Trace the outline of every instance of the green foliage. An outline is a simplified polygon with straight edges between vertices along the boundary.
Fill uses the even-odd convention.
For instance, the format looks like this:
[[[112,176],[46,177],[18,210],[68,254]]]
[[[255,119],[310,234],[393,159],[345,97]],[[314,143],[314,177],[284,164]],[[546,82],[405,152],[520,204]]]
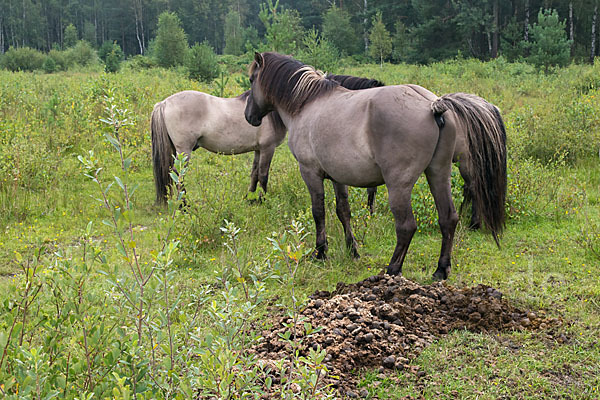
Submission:
[[[113,73],[118,71],[124,56],[120,46],[115,42],[112,43],[108,42],[103,43],[101,47],[98,52],[99,57],[104,63],[106,72],[111,72]]]
[[[153,54],[159,66],[167,68],[181,65],[184,63],[185,57],[188,47],[187,36],[181,26],[181,22],[178,16],[174,13],[165,11],[159,16],[157,32]]]
[[[383,65],[384,59],[390,56],[392,52],[392,39],[383,22],[381,12],[379,12],[373,17],[372,24],[372,28],[369,34],[369,52],[372,58],[379,61]]]
[[[527,60],[539,67],[544,67],[546,72],[550,66],[564,66],[568,64],[570,59],[570,50],[572,42],[567,38],[567,34],[565,29],[566,21],[560,21],[559,16],[556,10],[550,9],[544,10],[540,9],[537,19],[537,22],[530,26],[531,38],[531,42],[528,47],[530,53]]]
[[[153,58],[148,56],[140,55],[136,55],[131,57],[124,62],[123,68],[133,71],[138,71],[147,70],[153,68],[157,66]]]
[[[84,67],[90,65],[97,64],[98,59],[96,51],[92,48],[90,44],[84,40],[79,40],[75,45],[75,46],[69,49],[66,54],[71,63],[79,65]]]
[[[268,4],[262,3],[259,17],[266,29],[265,39],[270,50],[286,54],[294,54],[299,47],[303,36],[303,30],[300,16],[297,10],[291,9],[286,9],[278,10],[279,0],[277,0],[274,4],[272,0],[268,0]]]
[[[2,57],[0,60],[0,66],[5,69],[12,71],[32,71],[41,69],[46,57],[39,51],[28,47],[23,47],[17,48],[11,47]]]
[[[402,61],[406,59],[408,51],[409,43],[408,33],[407,29],[405,25],[402,21],[397,21],[395,25],[395,31],[392,37],[392,45],[393,49],[392,54],[392,58],[396,61]]]
[[[245,31],[242,22],[242,18],[239,12],[233,9],[231,9],[225,18],[225,41],[224,54],[240,55],[244,52],[245,36]]]
[[[57,65],[53,58],[48,56],[49,57],[46,57],[42,66],[42,69],[47,73],[52,73],[56,71],[57,69]]]
[[[72,24],[70,24],[65,28],[64,33],[64,38],[63,40],[64,48],[70,48],[74,47],[77,43],[79,38],[78,37],[78,33],[77,28]]]
[[[335,71],[338,65],[339,55],[337,49],[327,40],[321,37],[315,28],[313,28],[307,32],[302,42],[303,46],[298,55],[298,58],[303,62],[323,71]]]
[[[362,43],[351,23],[351,18],[347,11],[339,9],[334,3],[323,16],[322,29],[322,36],[340,51],[344,55],[351,55],[359,53],[361,50]]]
[[[56,71],[65,71],[69,69],[72,64],[72,60],[70,59],[68,51],[63,51],[55,49],[51,49],[48,54],[48,58],[51,58],[54,62],[56,66]]]
[[[190,48],[186,55],[185,62],[185,66],[188,72],[189,79],[196,79],[194,80],[209,82],[218,76],[219,70],[218,59],[212,48],[206,41],[201,44],[196,44]]]

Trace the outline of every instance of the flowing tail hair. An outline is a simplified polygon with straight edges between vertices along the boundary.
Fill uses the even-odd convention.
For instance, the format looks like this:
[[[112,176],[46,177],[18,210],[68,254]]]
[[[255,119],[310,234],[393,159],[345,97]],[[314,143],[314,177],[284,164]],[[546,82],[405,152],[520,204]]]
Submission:
[[[164,101],[156,104],[152,113],[151,120],[152,154],[155,188],[156,190],[156,203],[161,205],[166,203],[168,196],[168,191],[172,181],[170,174],[174,164],[174,159],[173,157],[176,153],[175,148],[168,134],[167,128],[164,121]]]
[[[431,106],[437,121],[445,111],[450,110],[456,115],[461,129],[466,129],[469,155],[466,159],[468,163],[467,167],[471,180],[472,201],[480,212],[483,223],[490,231],[499,248],[499,238],[505,226],[505,206],[507,183],[506,130],[499,109],[494,105],[475,95],[462,93],[451,93],[443,96],[434,101]]]

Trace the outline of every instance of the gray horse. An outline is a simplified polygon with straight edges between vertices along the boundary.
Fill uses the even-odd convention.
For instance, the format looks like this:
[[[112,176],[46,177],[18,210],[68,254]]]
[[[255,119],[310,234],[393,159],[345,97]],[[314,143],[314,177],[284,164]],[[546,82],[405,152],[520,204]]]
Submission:
[[[316,228],[316,258],[325,258],[327,249],[323,181],[328,178],[333,182],[336,199],[336,212],[344,228],[346,243],[353,255],[358,256],[355,240],[351,229],[347,186],[370,187],[387,184],[390,206],[395,219],[397,243],[387,270],[392,275],[401,274],[403,262],[417,226],[412,212],[411,193],[416,180],[424,171],[436,205],[442,237],[442,245],[434,279],[447,279],[451,268],[451,250],[458,217],[451,197],[450,182],[451,165],[457,144],[457,137],[464,137],[469,156],[467,161],[471,178],[470,190],[482,220],[497,241],[504,227],[506,186],[506,135],[504,125],[498,109],[480,97],[461,93],[450,94],[440,97],[417,85],[388,86],[351,92],[313,69],[290,57],[268,52],[256,55],[250,70],[251,93],[248,97],[245,113],[246,121],[257,127],[269,112],[277,111],[289,132],[288,144],[299,165],[302,178],[309,189]]]
[[[276,147],[280,145],[285,138],[286,128],[276,112],[271,113],[264,124],[257,128],[250,125],[242,117],[249,91],[235,98],[222,98],[196,91],[183,91],[170,96],[155,105],[151,119],[153,165],[157,204],[165,204],[171,182],[170,172],[173,167],[173,156],[178,153],[185,153],[189,158],[193,151],[201,147],[213,152],[223,154],[238,154],[254,151],[255,155],[252,167],[249,192],[256,192],[258,182],[266,194],[270,166]],[[345,75],[330,75],[326,79],[335,80],[348,89],[355,90],[383,86],[383,83],[376,80]]]

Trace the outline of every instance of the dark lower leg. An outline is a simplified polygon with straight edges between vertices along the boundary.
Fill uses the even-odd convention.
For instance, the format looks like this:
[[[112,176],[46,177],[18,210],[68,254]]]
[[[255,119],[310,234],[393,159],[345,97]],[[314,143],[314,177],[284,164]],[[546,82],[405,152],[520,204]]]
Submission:
[[[357,249],[357,244],[353,235],[350,221],[351,219],[351,213],[348,198],[348,190],[347,186],[333,182],[336,198],[336,213],[344,229],[346,245],[354,258],[358,258],[359,256]]]
[[[257,186],[258,178],[258,169],[260,156],[260,152],[259,151],[255,151],[254,159],[253,161],[251,173],[251,179],[249,188],[249,192],[255,192]]]
[[[369,209],[371,215],[373,214],[374,210],[374,204],[375,198],[377,191],[377,187],[371,187],[367,189],[368,195],[368,200],[367,205]]]

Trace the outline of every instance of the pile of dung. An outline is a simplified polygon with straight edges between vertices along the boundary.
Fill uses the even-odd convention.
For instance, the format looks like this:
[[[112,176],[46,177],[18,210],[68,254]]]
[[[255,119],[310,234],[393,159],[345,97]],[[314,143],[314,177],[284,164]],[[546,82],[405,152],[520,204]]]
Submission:
[[[542,330],[557,324],[558,320],[547,318],[544,312],[523,311],[511,305],[498,290],[484,285],[459,289],[441,282],[428,285],[420,285],[405,278],[386,275],[376,275],[355,284],[338,283],[334,292],[319,291],[314,294],[301,314],[296,330],[301,355],[308,354],[309,348],[326,350],[327,354],[324,360],[329,372],[326,381],[347,397],[357,397],[355,370],[374,369],[382,373],[411,368],[409,364],[426,346],[452,330],[466,330],[479,333],[491,333],[514,330]],[[262,332],[262,340],[249,351],[255,354],[267,370],[274,370],[275,361],[289,358],[292,351],[290,344],[281,339],[281,335],[290,330],[289,325],[293,322],[289,316],[275,316],[272,321],[271,328]],[[304,339],[304,322],[322,329]],[[280,380],[280,373],[273,372],[271,377],[276,386]]]

